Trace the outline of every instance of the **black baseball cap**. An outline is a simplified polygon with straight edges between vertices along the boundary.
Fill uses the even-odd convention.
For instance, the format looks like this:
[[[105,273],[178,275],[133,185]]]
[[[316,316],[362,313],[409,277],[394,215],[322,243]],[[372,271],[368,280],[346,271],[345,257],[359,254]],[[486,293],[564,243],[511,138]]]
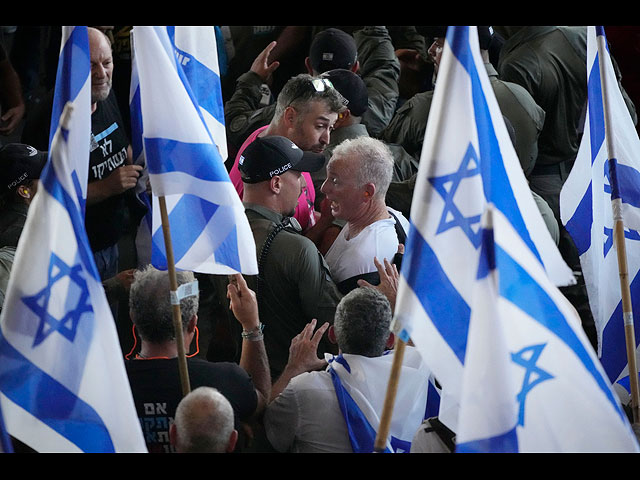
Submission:
[[[286,137],[278,136],[268,136],[264,137],[258,137],[246,147],[239,159],[239,169],[244,183],[257,183],[269,180],[276,175],[280,175],[289,170],[304,172],[316,172],[324,166],[325,158],[323,154],[303,151],[293,142]]]
[[[328,78],[334,87],[342,96],[345,100],[345,105],[351,112],[354,116],[362,116],[368,108],[368,93],[366,85],[360,76],[350,70],[344,69],[334,69],[322,74],[321,77]]]
[[[316,72],[321,73],[338,68],[351,69],[357,60],[357,49],[355,41],[352,35],[342,30],[335,28],[329,28],[316,34],[311,44],[309,54],[309,60],[312,67]]]
[[[40,151],[30,145],[19,143],[11,143],[0,147],[0,179],[2,191],[10,191],[30,180],[38,179],[47,161],[48,156],[47,152]]]

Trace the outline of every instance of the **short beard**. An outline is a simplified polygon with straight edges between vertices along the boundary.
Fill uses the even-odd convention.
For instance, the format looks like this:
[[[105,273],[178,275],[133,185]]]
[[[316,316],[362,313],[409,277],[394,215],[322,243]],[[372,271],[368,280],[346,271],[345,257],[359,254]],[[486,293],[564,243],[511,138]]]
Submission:
[[[100,93],[94,94],[92,90],[91,99],[91,103],[94,104],[98,102],[102,102],[102,101],[106,100],[111,92],[111,84],[108,89],[104,92],[101,91]]]

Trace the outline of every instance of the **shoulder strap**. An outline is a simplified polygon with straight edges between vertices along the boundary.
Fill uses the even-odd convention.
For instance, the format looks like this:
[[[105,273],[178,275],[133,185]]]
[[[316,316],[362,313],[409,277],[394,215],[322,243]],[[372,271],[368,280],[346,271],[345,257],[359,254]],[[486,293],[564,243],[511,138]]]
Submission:
[[[436,417],[432,417],[426,420],[430,426],[425,427],[425,432],[435,432],[438,436],[448,448],[450,452],[454,452],[455,448],[455,433],[452,431],[445,425]]]
[[[271,231],[263,243],[258,260],[258,275],[256,287],[256,297],[259,304],[260,300],[260,295],[264,281],[264,265],[273,241],[278,234],[283,230],[289,227],[298,233],[300,231],[299,224],[293,219],[287,216],[281,223],[276,225]]]
[[[406,233],[401,223],[395,214],[389,209],[387,209],[388,213],[392,216],[395,221],[395,228],[399,243],[406,246],[406,237],[407,239]],[[401,268],[403,255],[398,253],[394,257],[393,262],[400,271]]]

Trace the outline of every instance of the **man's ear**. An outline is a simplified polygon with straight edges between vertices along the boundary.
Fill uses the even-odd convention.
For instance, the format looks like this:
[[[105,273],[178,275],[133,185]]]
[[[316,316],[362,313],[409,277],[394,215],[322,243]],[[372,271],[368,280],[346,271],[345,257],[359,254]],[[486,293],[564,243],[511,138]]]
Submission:
[[[293,129],[296,125],[296,121],[298,114],[297,110],[293,106],[288,106],[285,110],[282,117],[285,127],[289,130]]]
[[[337,340],[335,334],[335,330],[333,325],[330,325],[330,326],[327,331],[327,336],[330,342],[337,345]]]
[[[29,199],[31,198],[31,189],[26,185],[20,185],[17,190],[18,196],[19,194],[22,198]]]
[[[388,337],[386,345],[386,349],[389,350],[393,348],[395,344],[395,335],[391,332]]]
[[[372,183],[368,183],[364,185],[364,196],[368,199],[372,199],[376,192],[376,185]]]
[[[312,67],[310,62],[310,58],[307,56],[304,61],[307,72],[310,75],[315,76],[314,74],[313,67]]]
[[[231,454],[234,450],[237,443],[238,437],[238,431],[234,429],[231,434],[230,437],[226,452]]]
[[[187,325],[187,331],[188,333],[192,333],[194,332],[197,325],[198,317],[196,313],[190,320]]]
[[[270,180],[270,189],[272,193],[279,194],[281,189],[281,177],[278,175],[274,175]]]

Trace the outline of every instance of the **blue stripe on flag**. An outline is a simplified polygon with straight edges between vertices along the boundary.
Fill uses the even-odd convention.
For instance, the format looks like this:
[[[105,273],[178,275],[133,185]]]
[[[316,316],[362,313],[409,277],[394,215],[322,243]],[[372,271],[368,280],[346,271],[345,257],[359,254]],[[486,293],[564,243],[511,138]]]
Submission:
[[[218,210],[229,208],[212,203],[190,194],[183,194],[169,214],[169,220],[171,231],[180,232],[180,235],[172,235],[173,249],[176,265],[186,255],[196,240],[203,234],[210,236],[215,232],[207,228],[194,230],[193,225],[207,225]],[[217,237],[213,238],[208,242],[214,250],[212,252],[215,256],[216,263],[223,264],[239,272],[241,265],[237,247],[238,243],[237,229],[234,225],[230,232],[222,241]],[[153,235],[152,241],[158,248],[153,250],[154,265],[159,269],[167,268],[164,243],[164,236],[162,228],[158,228]]]
[[[624,326],[622,307],[622,301],[620,301],[605,327],[602,336],[603,342],[601,346],[602,350],[600,361],[611,382],[616,382],[623,370],[626,368],[628,361],[625,349],[620,347],[625,345],[626,341]],[[632,302],[632,311],[637,311],[640,307],[640,275],[636,275],[630,283],[630,290]],[[634,322],[634,328],[636,340],[640,339],[640,322]]]
[[[48,162],[43,170],[41,178],[41,183],[48,193],[60,203],[67,211],[71,220],[78,245],[78,254],[84,267],[96,280],[102,282],[99,274],[88,239],[84,223],[83,212],[79,211],[74,201],[58,180],[55,170],[52,165],[52,162]],[[76,189],[79,188],[77,176],[75,170],[72,175]],[[83,199],[79,197],[80,204],[80,208],[83,209]]]
[[[58,128],[59,121],[67,99],[75,99],[87,80],[86,72],[90,70],[90,54],[88,38],[86,28],[74,28],[62,49],[58,63],[58,68],[56,78],[56,85],[52,107],[51,125],[48,145],[50,145]],[[69,68],[68,66],[72,65],[73,58],[73,68],[68,71],[63,71],[63,68]],[[83,55],[78,54],[77,49],[82,50]]]
[[[591,247],[591,230],[593,221],[592,198],[592,182],[590,181],[587,189],[579,204],[570,220],[566,223],[565,227],[570,234],[576,246],[579,256],[584,253]]]
[[[480,440],[472,441],[459,444],[456,447],[456,453],[484,453],[488,452],[495,453],[518,453],[518,440],[515,426],[514,429],[510,430],[506,433],[489,438],[484,438]]]
[[[589,132],[591,155],[591,164],[593,165],[597,156],[605,141],[604,108],[602,95],[601,80],[597,53],[595,60],[590,72],[588,82],[588,106],[590,130]]]
[[[542,263],[539,252],[530,236],[516,200],[505,168],[499,143],[494,127],[493,122],[477,68],[470,48],[469,27],[457,27],[448,34],[448,39],[453,53],[469,75],[472,89],[472,96],[478,137],[480,164],[485,196],[488,202],[492,203],[509,218],[511,224],[536,257]]]
[[[150,175],[174,172],[181,172],[199,179],[209,181],[231,182],[224,166],[217,148],[214,144],[192,143],[186,143],[175,140],[160,138],[144,138],[144,146]]]
[[[436,328],[452,349],[457,358],[464,364],[470,314],[470,308],[450,281],[447,275],[442,268],[435,253],[421,235],[415,225],[411,224],[408,233],[405,252],[405,259],[403,263],[407,267],[401,269],[408,285],[414,292]],[[424,274],[429,275],[429,282],[424,279]]]
[[[31,414],[76,445],[84,452],[93,452],[114,453],[115,449],[107,429],[102,420],[93,408],[53,378],[38,368],[8,343],[4,337],[0,335],[0,363],[3,367],[0,371],[0,382],[3,386],[3,393],[13,402]]]
[[[603,377],[583,344],[556,305],[546,292],[529,274],[500,247],[496,244],[496,258],[501,272],[499,280],[500,284],[500,295],[515,305],[528,315],[559,337],[567,346],[571,348],[616,410],[622,416],[624,415],[618,401],[614,398],[607,379]]]
[[[333,368],[329,369],[340,408],[345,418],[347,428],[351,445],[354,453],[373,453],[375,444],[376,432],[361,411],[354,400],[344,388],[338,375]],[[386,448],[385,453],[390,453]]]

